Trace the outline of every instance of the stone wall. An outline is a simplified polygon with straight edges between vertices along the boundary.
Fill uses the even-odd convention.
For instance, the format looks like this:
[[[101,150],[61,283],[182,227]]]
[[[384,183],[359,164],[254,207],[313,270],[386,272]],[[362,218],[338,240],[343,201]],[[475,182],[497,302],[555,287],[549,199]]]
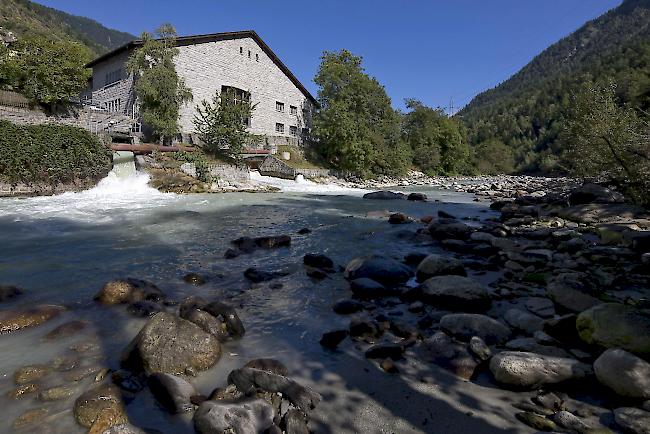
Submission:
[[[271,156],[267,156],[258,167],[260,174],[267,176],[271,176],[284,179],[295,179],[297,175],[301,175],[306,178],[321,178],[329,176],[336,176],[336,174],[328,169],[312,168],[294,168],[290,166],[283,161]]]
[[[35,125],[51,123],[73,126],[86,129],[94,133],[100,133],[108,127],[110,121],[115,118],[116,114],[98,111],[94,111],[86,107],[82,108],[72,107],[65,113],[61,113],[53,115],[49,115],[38,109],[27,109],[0,105],[0,119],[9,121],[15,124],[22,125]]]
[[[209,166],[210,175],[216,178],[229,181],[240,182],[245,182],[250,180],[250,173],[247,167],[239,167],[232,165],[221,165],[213,164]],[[197,177],[196,171],[196,167],[194,163],[185,163],[181,165],[181,171],[195,178]]]
[[[76,182],[75,183],[59,184],[54,186],[46,184],[32,184],[18,183],[12,184],[0,181],[0,197],[20,197],[43,196],[47,196],[72,191],[81,191],[93,187],[96,181],[90,180]]]

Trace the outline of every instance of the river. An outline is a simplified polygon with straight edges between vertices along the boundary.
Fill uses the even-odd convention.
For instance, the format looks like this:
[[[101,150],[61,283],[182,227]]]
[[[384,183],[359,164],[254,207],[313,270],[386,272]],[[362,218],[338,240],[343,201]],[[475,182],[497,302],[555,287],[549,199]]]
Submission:
[[[422,372],[390,377],[364,358],[349,339],[339,352],[324,351],[318,343],[322,332],[347,325],[350,319],[333,314],[331,304],[350,295],[347,284],[339,274],[319,282],[306,277],[301,260],[306,253],[323,253],[342,266],[356,256],[378,253],[400,258],[411,252],[434,252],[434,247],[405,240],[405,231],[415,231],[419,224],[390,226],[381,211],[400,211],[417,218],[444,210],[459,217],[484,218],[490,214],[485,204],[474,202],[471,195],[425,188],[408,189],[428,194],[429,202],[363,200],[364,191],[304,182],[283,181],[258,176],[256,180],[279,186],[283,192],[270,194],[217,194],[179,195],[159,193],[147,186],[147,176],[139,173],[123,179],[112,174],[92,190],[49,197],[0,200],[0,284],[10,284],[25,288],[25,295],[2,305],[2,309],[38,304],[65,305],[67,312],[42,326],[0,336],[0,404],[3,409],[0,432],[9,432],[13,420],[25,410],[47,406],[49,413],[37,432],[80,433],[85,430],[76,424],[71,412],[75,397],[92,385],[92,378],[71,384],[73,395],[60,401],[40,402],[30,395],[17,400],[5,396],[13,386],[12,372],[25,365],[50,364],[57,358],[68,358],[83,366],[99,365],[118,368],[120,352],[137,333],[146,320],[132,317],[123,306],[101,306],[92,299],[105,282],[122,277],[146,278],[159,286],[173,301],[192,295],[235,304],[248,331],[242,340],[226,343],[220,364],[193,380],[203,394],[225,384],[227,373],[256,357],[275,357],[289,366],[290,376],[322,393],[325,399],[311,420],[318,432],[431,432],[435,425],[443,432],[458,430],[490,432],[512,427],[499,415],[506,412],[497,402],[500,391],[454,380],[441,371],[431,371],[432,381],[422,382]],[[167,433],[192,433],[191,416],[170,416],[162,411],[147,390],[125,398],[131,423]],[[223,257],[232,240],[240,236],[288,234],[293,237],[291,248],[259,251],[230,260]],[[251,285],[242,274],[251,265],[267,270],[288,269],[293,273],[274,282],[283,283],[282,289],[270,289],[268,284]],[[50,343],[42,338],[48,331],[72,319],[86,320],[90,326],[70,337]],[[82,342],[96,342],[99,351],[78,358],[69,347]],[[198,287],[185,283],[182,278],[189,271],[206,275],[209,283]],[[44,386],[70,385],[62,371],[45,376]],[[310,228],[312,233],[298,236],[299,229]],[[464,415],[471,409],[477,417]]]

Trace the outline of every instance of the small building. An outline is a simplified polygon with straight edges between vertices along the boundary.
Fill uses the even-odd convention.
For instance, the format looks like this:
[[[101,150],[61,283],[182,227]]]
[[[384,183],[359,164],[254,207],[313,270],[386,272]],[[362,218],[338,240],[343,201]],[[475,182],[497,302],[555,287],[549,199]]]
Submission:
[[[250,132],[264,137],[264,143],[260,143],[260,147],[270,148],[283,144],[301,145],[308,136],[311,128],[312,114],[317,101],[254,30],[224,33],[177,37],[179,52],[175,59],[176,71],[193,93],[193,101],[186,104],[180,110],[181,141],[195,143],[193,119],[196,112],[196,106],[203,100],[211,101],[216,91],[234,90],[236,94],[250,99],[256,106],[251,119],[247,120]],[[126,63],[133,51],[144,43],[137,39],[98,58],[87,65],[93,70],[89,88],[83,96],[88,104],[119,115],[138,120],[138,104],[134,89],[134,77],[126,69]]]

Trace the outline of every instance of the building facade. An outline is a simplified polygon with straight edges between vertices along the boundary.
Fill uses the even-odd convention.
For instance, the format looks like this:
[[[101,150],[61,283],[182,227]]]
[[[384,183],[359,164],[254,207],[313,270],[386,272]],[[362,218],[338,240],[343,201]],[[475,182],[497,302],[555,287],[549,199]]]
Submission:
[[[250,132],[264,137],[262,145],[302,144],[310,132],[313,110],[318,102],[254,31],[239,32],[183,37],[179,37],[177,43],[180,52],[175,59],[176,71],[192,91],[193,100],[182,107],[180,111],[181,140],[192,143],[196,141],[193,122],[196,106],[204,100],[211,101],[217,91],[232,90],[237,94],[249,97],[255,108],[248,124]],[[138,104],[134,89],[134,77],[126,71],[126,63],[130,55],[141,45],[142,41],[134,41],[95,60],[88,65],[93,70],[92,79],[84,98],[96,107],[138,120]]]

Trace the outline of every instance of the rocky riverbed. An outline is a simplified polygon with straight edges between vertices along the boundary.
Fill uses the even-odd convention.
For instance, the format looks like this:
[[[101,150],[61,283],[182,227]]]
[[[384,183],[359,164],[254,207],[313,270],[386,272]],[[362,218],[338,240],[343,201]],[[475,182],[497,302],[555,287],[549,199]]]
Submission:
[[[534,431],[647,433],[650,422],[650,221],[647,212],[625,203],[618,193],[596,185],[575,187],[569,182],[535,180],[523,185],[495,179],[492,183],[458,182],[454,189],[473,189],[495,199],[488,208],[467,202],[444,206],[462,196],[439,196],[439,202],[429,201],[430,192],[378,192],[337,199],[269,197],[265,207],[258,204],[211,213],[185,198],[158,195],[154,207],[177,209],[171,213],[119,221],[130,230],[109,236],[93,232],[90,222],[72,225],[47,219],[34,226],[20,220],[3,221],[21,240],[38,238],[37,225],[57,238],[41,260],[55,261],[57,252],[68,260],[63,272],[33,263],[33,279],[17,271],[21,259],[35,254],[7,241],[5,251],[11,268],[0,266],[0,276],[17,283],[0,287],[0,326],[7,413],[13,415],[3,428],[24,432],[138,433],[143,432],[254,433],[361,432],[530,432]],[[47,353],[31,354],[20,342],[43,347]],[[48,283],[76,290],[72,299]],[[132,233],[143,227],[152,228],[145,236]],[[114,269],[128,272],[132,277],[116,277]],[[110,267],[92,265],[100,256]],[[75,244],[66,238],[78,233]]]

